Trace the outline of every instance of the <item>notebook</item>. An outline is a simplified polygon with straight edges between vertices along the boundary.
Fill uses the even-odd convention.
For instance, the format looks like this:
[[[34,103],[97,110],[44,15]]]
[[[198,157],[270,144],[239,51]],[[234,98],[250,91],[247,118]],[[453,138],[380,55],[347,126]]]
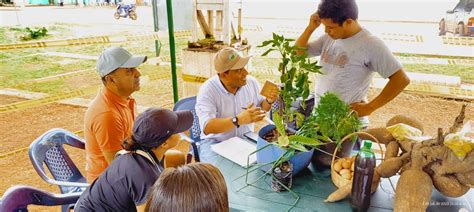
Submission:
[[[248,141],[239,137],[233,137],[229,139],[218,143],[211,146],[211,149],[218,154],[238,164],[243,167],[247,167],[247,161],[248,155],[256,150],[256,144]],[[252,154],[249,159],[249,164],[253,164],[256,163],[256,154]]]

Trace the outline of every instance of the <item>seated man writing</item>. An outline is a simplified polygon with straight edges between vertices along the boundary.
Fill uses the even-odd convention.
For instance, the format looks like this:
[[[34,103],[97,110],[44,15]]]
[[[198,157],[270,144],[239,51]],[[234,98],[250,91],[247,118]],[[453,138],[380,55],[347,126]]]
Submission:
[[[279,90],[276,88],[268,92],[270,97],[265,98],[259,94],[260,90],[260,85],[254,77],[248,76],[249,72],[245,67],[251,57],[244,57],[235,49],[228,47],[219,51],[215,57],[214,64],[217,74],[206,81],[201,87],[198,94],[195,108],[200,123],[202,140],[200,144],[200,158],[202,162],[214,162],[216,155],[210,148],[210,145],[230,138],[236,136],[242,136],[243,134],[254,130],[254,123],[262,120],[265,116],[265,112],[270,110],[271,106],[275,101],[279,94]]]

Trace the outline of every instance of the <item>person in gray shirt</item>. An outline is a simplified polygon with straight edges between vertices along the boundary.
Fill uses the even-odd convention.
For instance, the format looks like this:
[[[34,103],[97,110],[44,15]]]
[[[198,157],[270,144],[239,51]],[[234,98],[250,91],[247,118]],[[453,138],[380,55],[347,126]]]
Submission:
[[[307,49],[308,57],[321,56],[319,64],[323,73],[316,82],[315,96],[315,107],[318,107],[319,97],[330,91],[337,95],[357,112],[364,126],[368,126],[368,116],[376,110],[392,100],[408,85],[410,81],[402,67],[382,40],[373,35],[358,23],[358,10],[355,0],[321,0],[317,11],[311,17],[308,26],[296,41],[296,45]],[[388,79],[388,83],[378,95],[369,101],[367,97],[368,89],[375,72]],[[313,33],[322,23],[325,28],[325,34],[312,41],[308,41]],[[305,50],[301,50],[298,54],[304,54]]]

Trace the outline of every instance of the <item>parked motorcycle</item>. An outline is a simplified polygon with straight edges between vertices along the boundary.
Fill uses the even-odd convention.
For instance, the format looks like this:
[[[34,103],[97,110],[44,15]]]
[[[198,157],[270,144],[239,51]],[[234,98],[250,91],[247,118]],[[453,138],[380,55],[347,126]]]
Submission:
[[[120,19],[120,17],[126,18],[128,17],[132,19],[132,20],[136,20],[137,19],[137,15],[135,10],[136,8],[134,4],[128,5],[119,4],[115,13],[114,14],[114,18],[116,19]]]

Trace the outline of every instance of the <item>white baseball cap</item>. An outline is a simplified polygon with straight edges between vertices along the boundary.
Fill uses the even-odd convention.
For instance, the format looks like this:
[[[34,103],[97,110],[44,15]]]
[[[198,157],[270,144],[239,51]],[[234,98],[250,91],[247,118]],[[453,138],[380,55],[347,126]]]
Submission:
[[[221,49],[216,55],[214,61],[215,68],[218,73],[222,73],[227,71],[230,70],[240,69],[246,66],[249,61],[251,57],[250,56],[246,57],[242,56],[240,52],[239,53],[236,49],[229,47],[228,47]]]
[[[147,60],[147,56],[134,56],[126,50],[121,47],[114,46],[104,50],[98,59],[96,67],[101,77],[103,77],[109,74],[118,68],[132,68],[137,67],[143,63]]]

